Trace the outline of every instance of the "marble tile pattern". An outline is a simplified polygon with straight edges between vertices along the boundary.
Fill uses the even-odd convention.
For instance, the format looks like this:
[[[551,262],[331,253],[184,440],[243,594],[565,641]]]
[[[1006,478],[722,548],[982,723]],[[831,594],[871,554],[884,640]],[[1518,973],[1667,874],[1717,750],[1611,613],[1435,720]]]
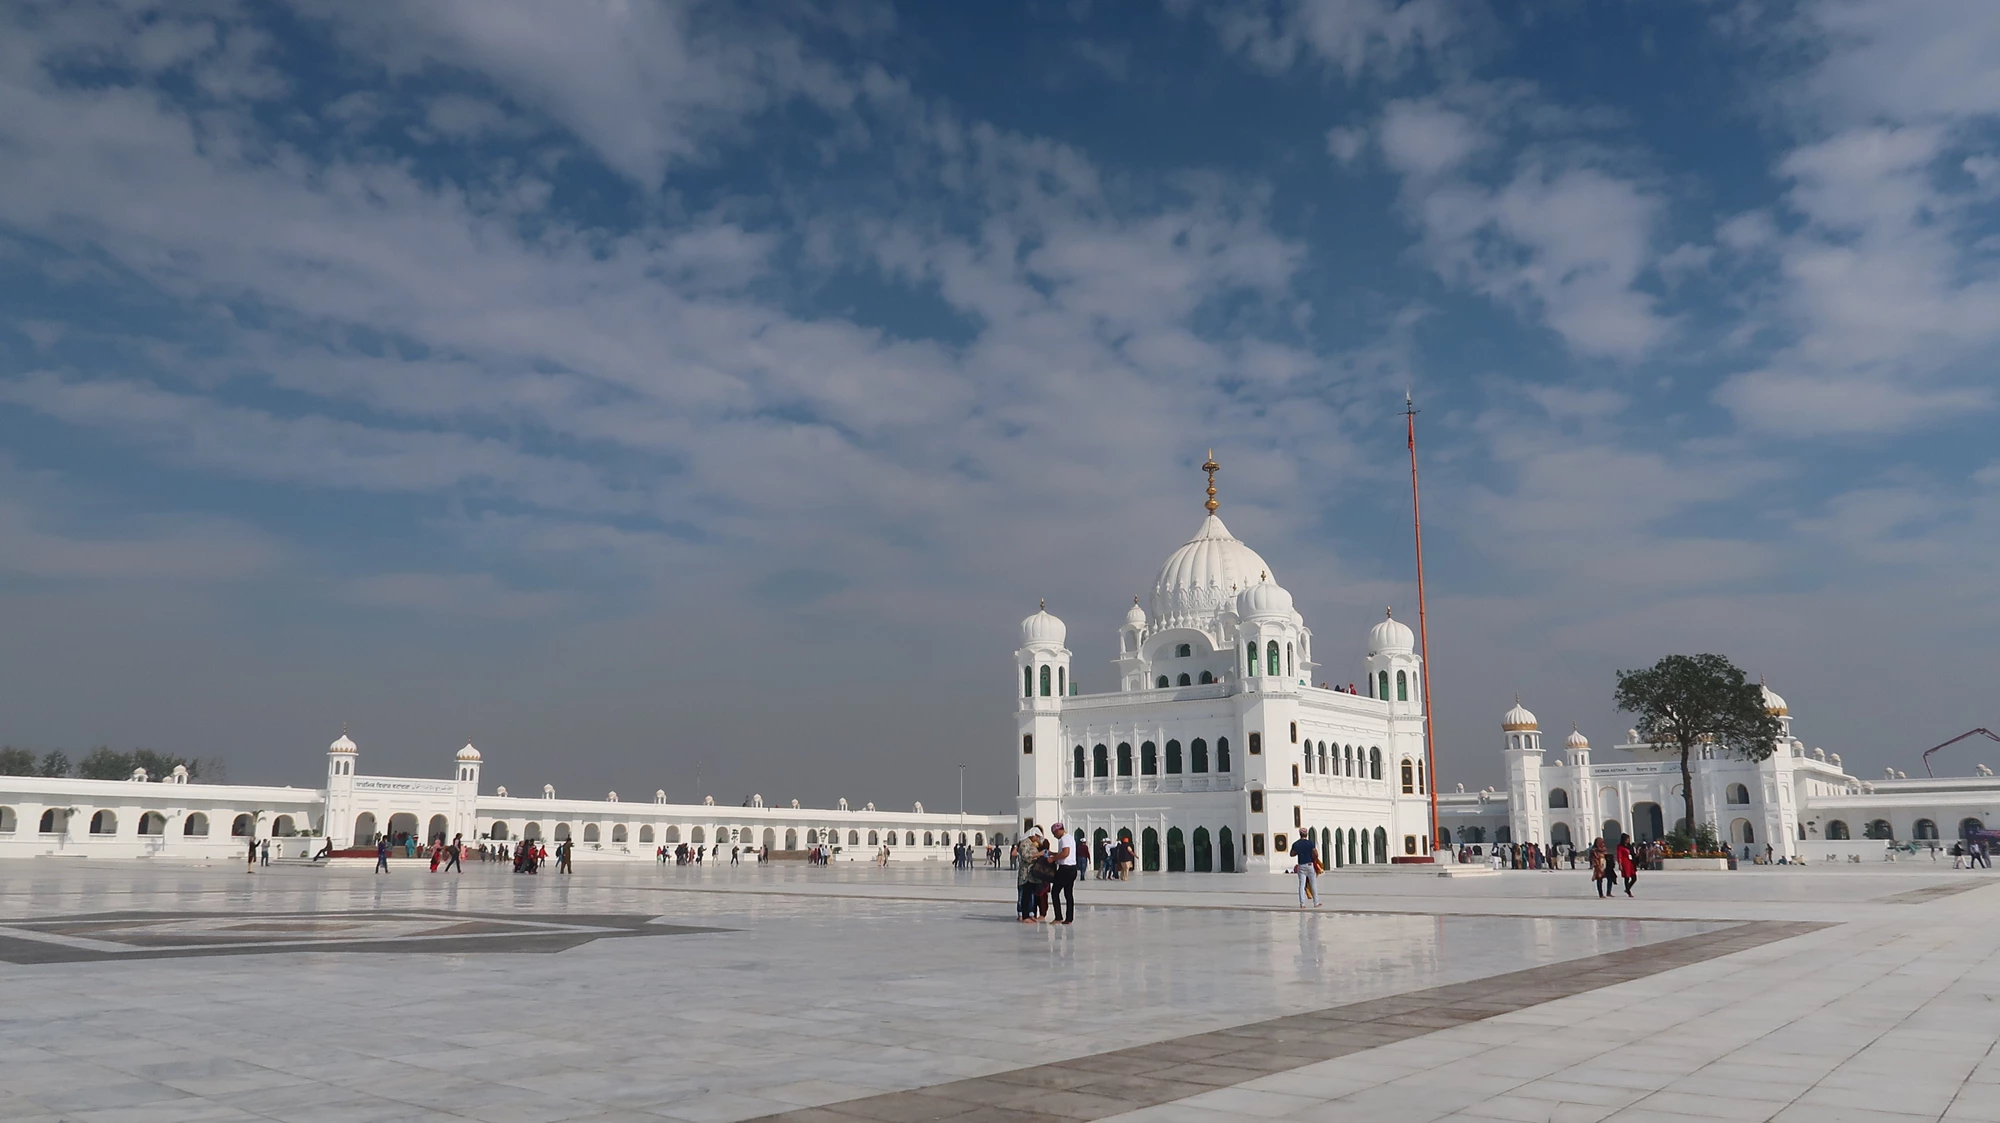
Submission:
[[[278,867],[258,871],[48,860],[0,866],[0,927],[104,914],[157,913],[165,935],[207,914],[221,927],[266,916],[455,914],[589,925],[625,917],[704,933],[594,940],[547,955],[418,948],[362,955],[327,950],[79,963],[0,964],[0,1120],[738,1120],[843,1104],[1110,1055],[1295,1016],[1705,937],[1724,942],[1747,921],[1812,921],[1829,927],[1506,1009],[1411,1026],[1417,1035],[1336,1056],[1272,1051],[1284,1066],[1162,1100],[1141,1072],[1091,1071],[1098,1090],[1064,1098],[1060,1118],[1148,1115],[1157,1118],[1781,1118],[1935,1118],[1992,1119],[1995,973],[1989,892],[1908,899],[1933,884],[1962,884],[1948,870],[1652,875],[1636,900],[1596,901],[1581,875],[1524,873],[1466,880],[1364,874],[1325,880],[1326,909],[1300,915],[1283,880],[1187,876],[1082,886],[1083,916],[1070,928],[1013,924],[1006,871],[791,867],[628,867],[531,878],[475,865],[463,877]],[[1778,1104],[1770,1116],[1714,1115],[1717,1105],[1679,1096]],[[1900,1099],[1847,1088],[1864,1084],[1932,1088]],[[990,1101],[960,1115],[1008,1119],[1017,1108]]]

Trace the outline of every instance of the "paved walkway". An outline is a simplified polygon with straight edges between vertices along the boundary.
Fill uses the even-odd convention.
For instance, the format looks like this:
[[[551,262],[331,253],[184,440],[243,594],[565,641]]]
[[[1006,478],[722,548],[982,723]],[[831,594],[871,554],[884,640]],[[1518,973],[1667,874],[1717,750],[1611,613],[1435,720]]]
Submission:
[[[1345,1120],[2000,1119],[1995,906],[1987,875],[1909,867],[1649,875],[1634,899],[1597,900],[1581,874],[1519,873],[1465,880],[1369,872],[1327,878],[1328,908],[1299,914],[1285,879],[1163,874],[1127,884],[1084,883],[1079,924],[1061,928],[1012,924],[1010,874],[925,867],[584,867],[573,879],[475,866],[463,877],[290,868],[259,871],[45,860],[0,865],[0,1120],[56,1120],[734,1120],[776,1116],[803,1121],[1334,1118]]]

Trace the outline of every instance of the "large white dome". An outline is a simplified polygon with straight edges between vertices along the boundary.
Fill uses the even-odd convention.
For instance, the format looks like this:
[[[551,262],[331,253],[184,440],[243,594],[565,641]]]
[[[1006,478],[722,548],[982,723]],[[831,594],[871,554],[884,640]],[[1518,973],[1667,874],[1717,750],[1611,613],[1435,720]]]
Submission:
[[[1150,617],[1153,628],[1192,627],[1205,628],[1226,609],[1233,607],[1235,595],[1271,575],[1268,563],[1252,549],[1234,537],[1215,514],[1206,516],[1196,535],[1172,553],[1160,570],[1152,597]]]

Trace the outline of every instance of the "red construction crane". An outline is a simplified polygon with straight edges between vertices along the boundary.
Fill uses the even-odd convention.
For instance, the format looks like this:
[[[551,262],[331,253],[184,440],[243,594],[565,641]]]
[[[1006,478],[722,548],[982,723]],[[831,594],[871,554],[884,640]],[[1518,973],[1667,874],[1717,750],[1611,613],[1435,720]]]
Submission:
[[[2000,743],[2000,735],[1982,727],[1968,731],[1950,739],[1922,753],[1922,761],[1928,776],[1934,776],[1929,764],[1930,756],[1944,748],[1970,737],[1977,735],[1981,735]]]

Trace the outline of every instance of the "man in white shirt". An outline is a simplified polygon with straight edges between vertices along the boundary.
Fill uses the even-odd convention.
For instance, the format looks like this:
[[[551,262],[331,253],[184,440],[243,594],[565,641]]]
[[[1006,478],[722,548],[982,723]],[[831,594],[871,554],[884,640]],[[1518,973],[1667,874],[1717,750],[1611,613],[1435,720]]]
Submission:
[[[1054,913],[1053,923],[1070,924],[1074,918],[1074,902],[1073,887],[1078,874],[1078,837],[1066,831],[1065,824],[1057,823],[1050,828],[1055,839],[1053,856],[1057,864],[1056,875],[1050,895]]]

